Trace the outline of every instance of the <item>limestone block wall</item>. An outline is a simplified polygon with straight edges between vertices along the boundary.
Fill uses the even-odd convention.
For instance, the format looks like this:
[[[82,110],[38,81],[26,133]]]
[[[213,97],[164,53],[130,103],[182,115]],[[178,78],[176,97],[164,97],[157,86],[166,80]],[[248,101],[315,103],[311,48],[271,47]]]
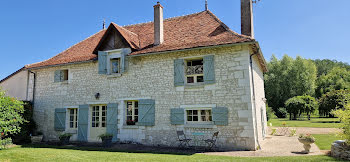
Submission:
[[[133,141],[148,145],[156,145],[177,146],[177,139],[176,130],[184,130],[186,134],[190,137],[193,132],[201,132],[205,133],[205,138],[210,137],[216,131],[220,132],[217,144],[219,147],[232,150],[255,150],[257,145],[255,137],[253,122],[252,103],[250,83],[249,60],[249,50],[247,45],[237,45],[229,47],[219,47],[207,49],[200,49],[168,53],[134,57],[128,57],[129,63],[128,72],[118,77],[112,77],[105,75],[98,74],[98,66],[97,62],[85,63],[54,67],[40,69],[34,70],[37,75],[36,83],[34,117],[38,125],[39,130],[43,131],[45,140],[57,139],[60,132],[54,131],[54,112],[55,108],[61,108],[74,107],[84,104],[97,104],[118,103],[118,139],[121,141]],[[195,56],[203,56],[206,55],[215,55],[215,72],[216,84],[194,87],[189,87],[185,86],[179,87],[174,87],[174,60],[178,58],[185,58]],[[178,108],[185,105],[209,105],[207,104],[229,108],[229,122],[228,126],[214,126],[172,125],[170,123],[170,108]],[[155,99],[155,126],[125,126],[125,101],[132,99]],[[68,83],[54,83],[54,71],[61,69],[69,69],[69,78]],[[101,94],[99,100],[93,96],[97,93]]]

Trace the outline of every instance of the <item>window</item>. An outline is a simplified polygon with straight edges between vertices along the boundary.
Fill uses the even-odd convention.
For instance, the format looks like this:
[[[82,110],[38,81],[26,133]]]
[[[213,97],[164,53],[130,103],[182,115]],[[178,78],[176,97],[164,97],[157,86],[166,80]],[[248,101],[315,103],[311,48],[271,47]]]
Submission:
[[[65,70],[56,70],[54,74],[54,82],[63,82],[68,81],[69,77],[69,73],[67,69]]]
[[[105,106],[93,106],[92,109],[92,127],[106,127],[106,123],[107,107]]]
[[[186,121],[189,123],[199,123],[197,122],[206,123],[211,123],[212,121],[212,116],[211,109],[187,109],[186,112],[186,117],[187,117]]]
[[[75,108],[71,108],[73,109],[68,109],[69,111],[69,128],[75,129],[76,127],[77,129],[77,118],[78,112],[77,110],[79,109]]]
[[[126,124],[129,125],[135,125],[138,121],[138,101],[127,101],[126,104]]]
[[[68,70],[62,70],[61,81],[68,81]]]
[[[201,58],[202,59],[198,59],[186,60],[186,79],[187,83],[191,84],[192,83],[200,83],[204,82],[203,67],[203,59]]]
[[[110,69],[112,74],[115,73],[120,73],[120,58],[112,58],[110,61],[111,68]]]

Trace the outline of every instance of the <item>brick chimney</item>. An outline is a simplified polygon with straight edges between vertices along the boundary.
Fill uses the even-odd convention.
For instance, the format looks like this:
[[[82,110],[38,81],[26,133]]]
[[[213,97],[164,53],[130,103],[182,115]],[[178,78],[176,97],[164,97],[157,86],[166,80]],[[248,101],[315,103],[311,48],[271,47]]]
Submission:
[[[155,46],[162,44],[164,42],[163,19],[163,6],[159,3],[161,2],[157,2],[157,5],[154,6],[154,45],[157,45]]]
[[[253,38],[254,38],[254,30],[253,19],[253,15],[252,0],[241,0],[241,34],[249,36]]]

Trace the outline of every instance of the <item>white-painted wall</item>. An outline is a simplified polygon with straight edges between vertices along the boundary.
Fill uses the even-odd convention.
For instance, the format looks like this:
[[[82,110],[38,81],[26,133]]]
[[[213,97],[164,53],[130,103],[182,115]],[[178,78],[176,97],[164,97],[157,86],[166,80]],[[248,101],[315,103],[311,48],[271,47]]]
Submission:
[[[9,78],[0,83],[0,88],[5,91],[6,91],[6,95],[17,98],[19,100],[25,100],[23,101],[32,100],[27,98],[27,89],[28,71],[26,70],[21,70],[21,71],[15,74]]]

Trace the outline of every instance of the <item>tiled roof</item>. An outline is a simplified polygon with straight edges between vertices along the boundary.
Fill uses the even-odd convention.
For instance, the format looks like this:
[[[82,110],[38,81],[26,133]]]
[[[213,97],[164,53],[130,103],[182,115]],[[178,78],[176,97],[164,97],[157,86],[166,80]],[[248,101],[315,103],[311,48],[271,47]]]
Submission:
[[[198,13],[164,20],[164,43],[155,47],[153,44],[154,40],[154,31],[153,22],[146,23],[126,26],[122,27],[112,22],[110,27],[112,26],[118,30],[133,50],[133,52],[129,55],[135,55],[184,49],[199,47],[221,45],[256,41],[248,36],[238,34],[232,31],[224,24],[212,13],[209,11],[204,11]],[[57,65],[78,62],[82,62],[92,60],[97,58],[96,49],[101,42],[102,38],[106,32],[106,30],[102,30],[95,34],[55,56],[45,61],[25,66],[28,68],[33,68],[53,65]]]

